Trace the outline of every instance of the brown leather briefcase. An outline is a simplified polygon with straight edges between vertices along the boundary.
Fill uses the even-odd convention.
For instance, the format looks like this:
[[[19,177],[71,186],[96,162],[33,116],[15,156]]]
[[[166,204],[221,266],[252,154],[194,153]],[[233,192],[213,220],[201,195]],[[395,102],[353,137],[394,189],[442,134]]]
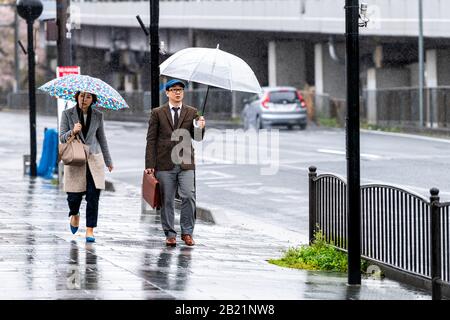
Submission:
[[[142,192],[143,197],[148,204],[153,208],[157,208],[157,209],[161,208],[161,203],[160,186],[159,182],[153,174],[149,174],[144,171],[143,175]]]

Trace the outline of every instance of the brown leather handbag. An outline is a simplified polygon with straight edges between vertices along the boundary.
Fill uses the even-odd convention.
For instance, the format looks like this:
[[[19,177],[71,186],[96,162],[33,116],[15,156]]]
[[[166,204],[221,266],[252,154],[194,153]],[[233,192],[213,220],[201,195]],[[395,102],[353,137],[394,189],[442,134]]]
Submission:
[[[84,145],[80,139],[78,135],[72,135],[67,141],[66,143],[62,143],[58,145],[58,153],[59,155],[58,162],[62,160],[64,165],[77,166],[82,166],[86,163],[87,159],[87,154],[88,146]]]

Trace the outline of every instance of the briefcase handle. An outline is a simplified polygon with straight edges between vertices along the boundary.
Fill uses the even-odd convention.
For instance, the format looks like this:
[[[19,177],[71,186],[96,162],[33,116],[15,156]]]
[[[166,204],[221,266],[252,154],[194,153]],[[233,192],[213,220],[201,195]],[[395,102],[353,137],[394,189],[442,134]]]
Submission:
[[[152,173],[147,173],[147,169],[144,169],[144,174],[149,174],[156,178],[155,171],[156,173],[155,169]]]

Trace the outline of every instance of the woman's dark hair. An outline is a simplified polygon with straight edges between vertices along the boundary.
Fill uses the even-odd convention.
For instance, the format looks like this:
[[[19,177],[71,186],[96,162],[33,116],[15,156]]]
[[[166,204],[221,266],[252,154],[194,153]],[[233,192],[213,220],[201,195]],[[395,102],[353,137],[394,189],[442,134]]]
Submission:
[[[90,106],[91,106],[97,102],[97,96],[94,94],[90,93],[88,94],[91,94],[92,98],[92,102]],[[78,98],[81,92],[82,91],[77,91],[74,97],[77,104],[78,106]]]

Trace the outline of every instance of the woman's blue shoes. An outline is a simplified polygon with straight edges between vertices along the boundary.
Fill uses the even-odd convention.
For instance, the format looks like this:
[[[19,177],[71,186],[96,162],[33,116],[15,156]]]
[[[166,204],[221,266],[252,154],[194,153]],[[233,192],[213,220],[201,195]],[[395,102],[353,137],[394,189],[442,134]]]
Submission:
[[[77,226],[78,227],[73,226],[70,222],[71,222],[71,218],[69,224],[70,225],[70,229],[72,233],[73,234],[74,234],[78,231],[79,227]],[[95,241],[95,237],[91,236],[86,236],[86,242],[90,243],[94,243]],[[75,216],[79,216],[80,214],[79,212],[77,215],[73,215],[70,217]]]
[[[75,234],[78,230],[79,227],[75,227],[71,225],[70,226],[70,227],[72,234]]]
[[[69,221],[70,227],[72,234],[74,234],[78,231],[79,227],[78,226],[76,227],[72,226],[70,222]],[[76,215],[74,216],[78,216],[81,214],[79,213]]]

